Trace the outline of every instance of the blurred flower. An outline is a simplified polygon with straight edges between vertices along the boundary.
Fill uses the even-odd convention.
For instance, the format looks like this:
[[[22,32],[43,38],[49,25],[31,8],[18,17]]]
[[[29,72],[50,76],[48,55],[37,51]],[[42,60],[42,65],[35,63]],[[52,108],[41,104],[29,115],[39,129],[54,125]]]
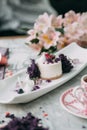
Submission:
[[[78,21],[79,17],[80,17],[80,13],[75,13],[75,12],[71,10],[72,11],[68,11],[70,12],[65,13],[64,21],[64,25],[67,26],[69,24],[71,24],[77,21]]]
[[[72,42],[78,42],[87,41],[87,12],[85,13],[76,13],[72,10],[68,12],[64,15],[64,17],[61,15],[56,16],[52,15],[47,15],[49,14],[45,13],[44,14],[39,16],[36,21],[33,29],[28,31],[29,37],[28,35],[27,42],[27,43],[35,49],[39,50],[40,54],[44,51],[52,53],[71,43]]]
[[[42,42],[43,46],[47,49],[52,46],[56,46],[58,40],[60,35],[61,35],[60,32],[55,31],[53,28],[47,28],[47,30],[43,33],[41,34],[40,39]]]

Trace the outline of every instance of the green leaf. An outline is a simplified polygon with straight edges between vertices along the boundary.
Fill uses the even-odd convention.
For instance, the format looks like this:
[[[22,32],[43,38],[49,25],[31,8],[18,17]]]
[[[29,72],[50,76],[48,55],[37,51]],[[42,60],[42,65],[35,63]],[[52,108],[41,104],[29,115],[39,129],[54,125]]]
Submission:
[[[30,42],[32,42],[33,45],[33,43],[38,44],[39,43],[39,39],[37,38],[32,39]]]
[[[36,37],[40,36],[38,35],[40,34],[36,33]]]
[[[42,52],[46,52],[51,54],[52,53],[56,52],[57,50],[57,46],[51,46],[51,47],[47,49],[43,47],[42,48],[39,54],[40,56]]]
[[[64,27],[63,26],[60,28],[55,28],[56,31],[59,31],[63,36],[65,32],[64,31]]]

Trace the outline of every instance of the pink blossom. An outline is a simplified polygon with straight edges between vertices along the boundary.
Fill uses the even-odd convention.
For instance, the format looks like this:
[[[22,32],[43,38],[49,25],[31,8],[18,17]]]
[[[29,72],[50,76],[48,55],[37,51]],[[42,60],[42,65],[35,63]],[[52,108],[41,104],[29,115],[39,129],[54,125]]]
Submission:
[[[68,12],[65,14],[64,20],[64,24],[65,26],[74,22],[78,21],[78,19],[80,16],[80,14],[78,12],[77,14],[73,11],[72,10]]]
[[[36,21],[34,25],[34,28],[33,29],[28,31],[29,37],[28,35],[27,41],[29,44],[30,45],[32,44],[32,40],[37,39],[38,39],[38,43],[36,45],[33,43],[32,47],[38,49],[39,47],[39,50],[43,47],[47,49],[52,46],[60,46],[57,44],[64,45],[62,46],[70,44],[72,42],[87,42],[87,12],[85,13],[75,13],[75,12],[71,10],[72,11],[67,12],[64,16],[63,18],[63,15],[53,16],[55,15],[47,15],[49,14],[45,13],[44,14],[39,16]],[[57,29],[62,29],[62,24],[64,27],[64,34],[59,30]]]
[[[85,29],[87,29],[87,11],[86,13],[82,13],[82,16],[81,14],[78,20],[78,23],[80,23],[80,28]]]
[[[51,46],[55,46],[57,44],[60,34],[60,32],[56,32],[54,29],[50,28],[48,28],[46,32],[41,35],[40,40],[42,41],[43,45],[45,48],[49,48]]]
[[[36,23],[34,25],[34,29],[40,31],[44,32],[44,31],[46,28],[51,26],[50,17],[47,13],[42,14],[44,15],[40,15],[36,21]]]
[[[63,20],[62,15],[57,16],[57,17],[53,15],[51,15],[51,26],[54,28],[60,28],[62,25],[63,24]]]

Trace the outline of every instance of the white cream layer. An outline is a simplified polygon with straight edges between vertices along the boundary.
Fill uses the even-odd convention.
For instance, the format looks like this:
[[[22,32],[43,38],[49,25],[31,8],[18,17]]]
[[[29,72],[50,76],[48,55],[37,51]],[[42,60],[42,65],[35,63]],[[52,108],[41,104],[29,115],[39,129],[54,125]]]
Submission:
[[[38,66],[39,68],[41,73],[41,77],[44,78],[51,79],[55,77],[58,77],[62,75],[62,66],[61,61],[58,61],[58,63],[52,63],[54,64],[48,63],[50,64],[44,64],[40,62],[39,64],[38,62]]]

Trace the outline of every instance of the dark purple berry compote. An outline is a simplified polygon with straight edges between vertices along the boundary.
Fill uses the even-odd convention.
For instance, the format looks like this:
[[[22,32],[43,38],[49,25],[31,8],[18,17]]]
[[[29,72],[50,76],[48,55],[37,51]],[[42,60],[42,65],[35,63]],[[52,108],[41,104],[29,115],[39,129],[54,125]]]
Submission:
[[[28,113],[27,116],[24,117],[24,116],[21,118],[19,118],[15,116],[11,117],[13,118],[9,117],[11,119],[9,123],[3,127],[1,128],[0,129],[1,130],[48,130],[48,128],[44,128],[41,123],[40,124],[41,119],[39,119],[31,114],[32,113]]]
[[[67,57],[68,56],[63,55],[65,54],[60,54],[59,57],[61,59],[62,65],[62,69],[63,73],[67,73],[70,72],[73,67],[72,63],[70,61]]]
[[[39,78],[40,78],[40,71],[37,65],[38,64],[36,64],[34,59],[32,59],[31,62],[31,67],[30,65],[27,69],[27,73],[29,74],[29,78],[32,80]]]

